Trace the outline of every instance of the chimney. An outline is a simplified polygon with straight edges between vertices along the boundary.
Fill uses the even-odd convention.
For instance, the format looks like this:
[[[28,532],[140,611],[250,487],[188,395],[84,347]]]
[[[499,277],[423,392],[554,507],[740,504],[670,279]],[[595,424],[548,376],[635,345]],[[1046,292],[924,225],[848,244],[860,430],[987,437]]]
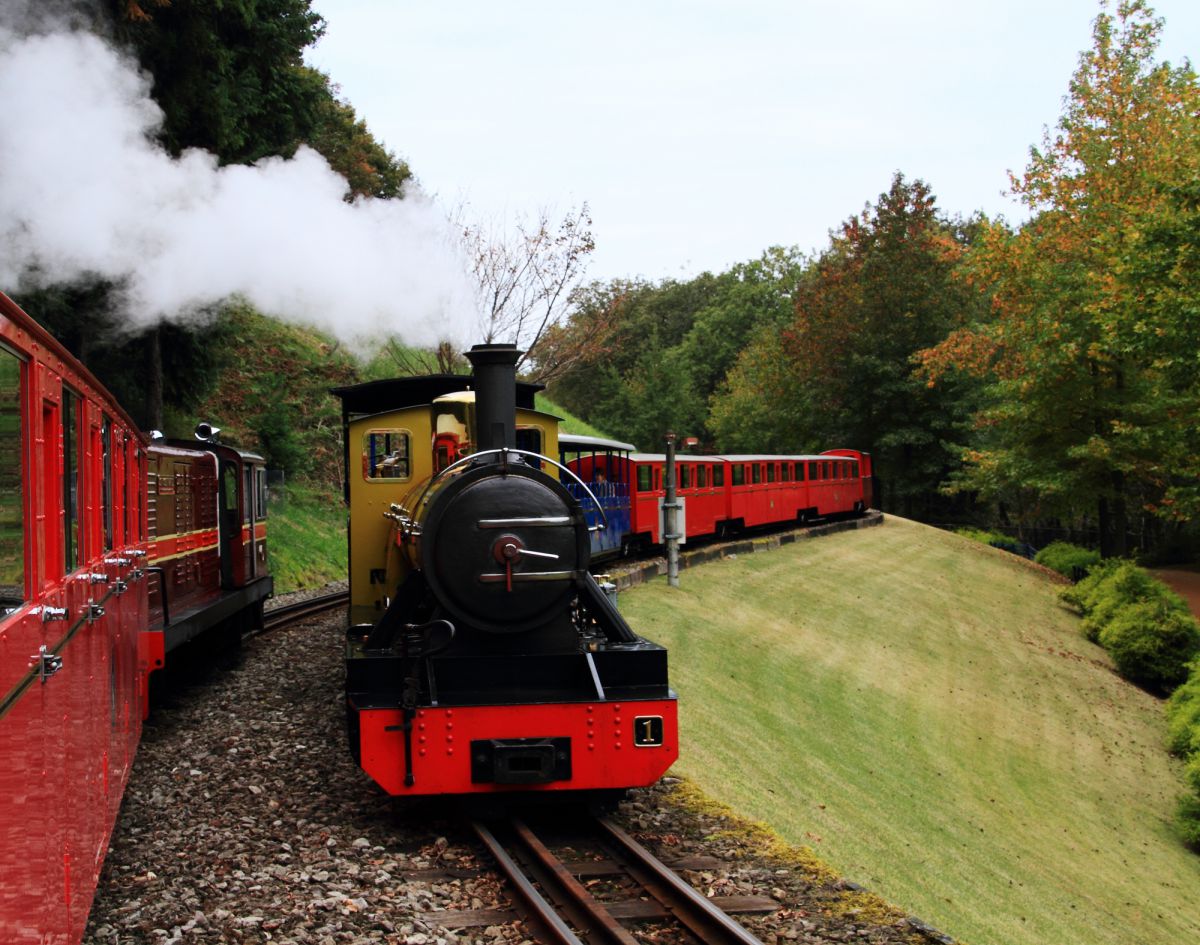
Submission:
[[[474,368],[477,451],[515,447],[516,365],[520,353],[514,344],[480,344],[473,347],[466,355]]]

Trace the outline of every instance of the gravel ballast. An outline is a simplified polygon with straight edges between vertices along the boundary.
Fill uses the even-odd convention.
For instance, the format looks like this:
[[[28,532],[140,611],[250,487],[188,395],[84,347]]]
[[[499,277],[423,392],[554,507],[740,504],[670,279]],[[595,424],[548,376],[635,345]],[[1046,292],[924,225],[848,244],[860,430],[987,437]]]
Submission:
[[[83,940],[88,945],[204,942],[445,945],[505,945],[529,940],[489,862],[443,804],[391,801],[358,770],[346,747],[342,685],[343,615],[338,613],[250,639],[233,668],[172,675],[151,712]],[[616,819],[666,861],[692,856],[716,857],[718,867],[682,874],[708,895],[770,896],[781,905],[775,913],[742,917],[747,927],[767,943],[812,942],[913,943],[945,939],[833,875],[669,779],[651,790],[633,792]],[[496,911],[494,924],[452,929],[438,922],[442,910]]]

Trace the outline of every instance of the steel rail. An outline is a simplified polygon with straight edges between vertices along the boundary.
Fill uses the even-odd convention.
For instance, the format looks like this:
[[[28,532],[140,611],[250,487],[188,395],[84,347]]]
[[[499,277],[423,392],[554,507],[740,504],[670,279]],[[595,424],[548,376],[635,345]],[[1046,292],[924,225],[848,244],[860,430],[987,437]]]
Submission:
[[[688,884],[610,819],[604,817],[595,819],[607,839],[631,860],[627,865],[631,875],[655,899],[701,941],[709,945],[762,945],[760,940]]]
[[[530,911],[530,919],[545,932],[556,945],[585,945],[582,941],[561,918],[554,906],[543,897],[525,875],[521,868],[487,826],[474,820],[471,826],[497,862],[502,873],[509,881],[518,895]]]
[[[608,907],[619,904],[598,901],[563,862],[519,819],[513,816],[499,829],[508,847],[489,828],[477,822],[472,825],[539,924],[555,928],[549,940],[556,945],[637,945],[637,941]],[[689,885],[609,819],[583,817],[580,822],[581,831],[592,834],[615,855],[613,860],[628,878],[681,926],[681,931],[705,945],[762,945],[761,941]],[[565,926],[562,916],[566,917],[579,933]]]
[[[262,632],[273,631],[303,619],[321,614],[345,605],[349,596],[345,590],[311,598],[284,605],[264,613]]]

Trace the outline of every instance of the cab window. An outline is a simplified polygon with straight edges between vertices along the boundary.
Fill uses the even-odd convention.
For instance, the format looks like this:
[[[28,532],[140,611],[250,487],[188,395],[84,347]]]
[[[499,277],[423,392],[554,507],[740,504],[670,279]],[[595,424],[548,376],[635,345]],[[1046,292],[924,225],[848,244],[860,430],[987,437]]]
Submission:
[[[0,617],[25,600],[24,523],[24,498],[22,472],[22,361],[6,350],[0,347]]]
[[[543,455],[543,435],[540,427],[532,426],[518,426],[515,432],[516,448],[528,452]]]
[[[364,479],[368,481],[383,481],[406,480],[411,477],[410,453],[411,439],[408,431],[396,430],[375,430],[364,433],[362,447],[362,466]]]

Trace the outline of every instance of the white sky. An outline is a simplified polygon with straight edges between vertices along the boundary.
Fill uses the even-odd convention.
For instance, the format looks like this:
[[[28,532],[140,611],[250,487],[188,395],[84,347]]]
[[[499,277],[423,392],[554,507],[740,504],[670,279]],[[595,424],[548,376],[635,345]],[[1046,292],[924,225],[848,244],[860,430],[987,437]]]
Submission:
[[[1044,126],[1055,124],[1080,52],[1089,47],[1097,0],[851,0],[837,4],[804,0],[613,0],[585,5],[564,0],[425,0],[315,0],[329,28],[308,59],[330,75],[379,139],[409,162],[424,187],[450,207],[468,201],[475,215],[492,218],[551,208],[558,217],[583,200],[591,207],[597,245],[589,277],[685,278],[756,257],[772,243],[821,249],[830,230],[885,190],[895,170],[930,183],[943,211],[966,214],[977,209],[1019,220],[1022,210],[1004,195],[1008,169],[1020,170]],[[1159,0],[1154,9],[1166,20],[1159,55],[1173,62],[1200,57],[1200,1]]]

